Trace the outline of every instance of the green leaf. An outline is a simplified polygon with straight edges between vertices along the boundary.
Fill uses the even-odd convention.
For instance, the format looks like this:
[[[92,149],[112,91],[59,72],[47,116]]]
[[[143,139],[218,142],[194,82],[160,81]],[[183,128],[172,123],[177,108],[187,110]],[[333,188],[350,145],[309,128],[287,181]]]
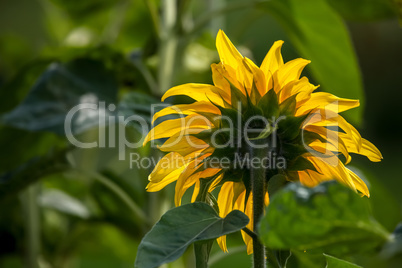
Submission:
[[[33,131],[47,131],[56,133],[61,135],[65,135],[64,125],[66,116],[71,109],[79,104],[90,104],[95,105],[101,111],[100,102],[105,102],[104,113],[108,113],[108,104],[116,102],[118,86],[112,73],[106,69],[101,62],[83,58],[72,61],[67,64],[56,63],[52,63],[37,81],[32,88],[23,102],[13,110],[7,114],[2,118],[4,123],[18,128]],[[99,123],[99,113],[95,110],[86,108],[78,110],[72,118],[72,132],[75,134],[80,133]]]
[[[312,254],[309,252],[294,250],[291,251],[291,256],[287,259],[285,268],[303,268],[307,267],[312,268],[321,268],[325,267],[326,263],[325,259],[323,255],[324,254]]]
[[[14,170],[1,175],[0,178],[0,202],[8,199],[12,197],[28,186],[30,184],[48,175],[60,172],[64,172],[70,168],[70,164],[66,158],[66,154],[69,149],[59,149],[58,151],[54,150],[43,156],[33,158],[29,161],[20,166]]]
[[[325,256],[327,263],[327,264],[326,268],[360,268],[362,267],[355,264],[349,262],[326,254],[322,254]]]
[[[349,34],[341,18],[329,5],[325,0],[305,0],[302,4],[297,0],[275,0],[259,5],[265,10],[278,20],[282,25],[291,39],[293,44],[299,51],[303,57],[312,61],[309,68],[319,84],[321,84],[322,89],[343,98],[360,99],[362,107],[364,99],[361,76],[357,60]],[[356,124],[360,122],[363,109],[361,108],[348,112],[349,118],[352,122]]]
[[[153,97],[143,93],[133,91],[135,92],[130,92],[123,95],[118,105],[118,115],[124,117],[122,118],[127,118],[133,115],[141,116],[143,118],[150,128],[151,124],[151,115],[153,111],[152,105],[161,103],[160,101]],[[131,126],[144,135],[147,133],[143,133],[145,129],[143,127],[138,120],[133,120],[128,122],[127,126]]]
[[[249,221],[248,217],[243,213],[237,210],[232,211],[224,218],[220,218],[212,207],[202,202],[196,202],[171,209],[163,215],[159,222],[148,232],[142,240],[139,246],[135,263],[135,266],[139,268],[148,268],[157,267],[164,263],[170,262],[181,256],[189,245],[195,242],[200,241],[214,239],[224,235],[238,231],[247,225]]]
[[[277,124],[276,126],[272,126],[269,124],[267,124],[265,128],[264,128],[262,132],[260,132],[258,136],[254,138],[249,138],[249,140],[259,140],[268,138],[270,135],[278,129]]]
[[[261,221],[259,231],[263,243],[268,247],[274,249],[288,249],[318,253],[327,253],[339,256],[339,255],[360,252],[366,252],[384,243],[388,238],[388,233],[372,217],[368,209],[367,199],[361,197],[348,188],[334,181],[329,181],[312,188],[305,187],[297,183],[290,184],[281,191],[276,193],[267,209],[266,215]]]
[[[392,0],[352,0],[354,1],[346,0],[327,0],[329,4],[341,14],[345,18],[352,21],[370,21],[391,18],[396,16],[396,11],[394,10]]]

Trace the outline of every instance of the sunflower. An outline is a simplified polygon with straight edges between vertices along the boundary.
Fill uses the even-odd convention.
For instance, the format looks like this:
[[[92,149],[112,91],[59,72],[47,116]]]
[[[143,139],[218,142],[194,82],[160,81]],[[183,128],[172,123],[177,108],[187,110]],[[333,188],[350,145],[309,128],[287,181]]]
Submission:
[[[369,196],[369,191],[366,185],[356,174],[345,166],[351,161],[350,152],[364,155],[374,162],[382,160],[381,153],[373,144],[361,137],[358,131],[338,113],[360,106],[358,100],[339,98],[329,93],[321,92],[313,92],[319,87],[310,83],[307,77],[300,77],[303,69],[310,61],[299,58],[284,63],[281,53],[282,41],[275,41],[259,68],[250,59],[243,57],[221,29],[217,35],[216,44],[220,59],[219,63],[211,65],[213,85],[192,83],[173,87],[164,94],[162,101],[172,96],[183,95],[190,97],[193,103],[173,105],[161,110],[154,115],[153,124],[160,117],[170,116],[152,129],[145,138],[144,145],[151,140],[163,140],[162,144],[157,148],[167,153],[159,162],[149,176],[148,191],[152,192],[160,190],[170,183],[175,182],[175,205],[180,206],[183,195],[189,188],[193,187],[192,202],[196,201],[200,191],[209,193],[208,197],[213,199],[212,192],[219,192],[216,201],[221,218],[236,208],[249,216],[250,222],[246,228],[253,230],[253,213],[249,155],[249,148],[254,140],[260,140],[269,148],[265,163],[267,182],[275,176],[280,176],[288,182],[298,181],[304,185],[313,187],[321,182],[334,179],[363,195]],[[247,246],[248,255],[253,252],[252,238],[242,230],[242,237]],[[222,236],[217,241],[222,250],[227,252],[226,237]],[[265,206],[270,202],[267,190],[265,196]]]

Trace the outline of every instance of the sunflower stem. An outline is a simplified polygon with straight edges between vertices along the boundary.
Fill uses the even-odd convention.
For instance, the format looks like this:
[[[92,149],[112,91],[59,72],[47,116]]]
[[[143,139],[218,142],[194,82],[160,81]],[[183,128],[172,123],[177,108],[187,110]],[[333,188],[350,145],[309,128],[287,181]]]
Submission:
[[[252,237],[253,239],[253,268],[266,268],[265,249],[258,238],[257,227],[260,220],[264,213],[264,201],[266,185],[265,184],[266,171],[262,164],[258,165],[253,165],[253,160],[257,158],[259,159],[258,163],[262,163],[264,157],[266,157],[268,153],[268,147],[262,146],[261,145],[267,144],[266,139],[259,139],[253,141],[253,143],[250,147],[250,151],[251,163],[250,167],[251,189],[253,196],[253,230],[257,235],[256,237]]]
[[[213,242],[213,240],[206,240],[208,241],[204,241],[196,242],[194,245],[194,249],[196,264],[196,268],[207,268],[208,266],[208,262]],[[196,199],[197,202],[203,202],[207,203],[207,196],[209,187],[212,181],[213,180],[205,180],[201,179],[200,182],[200,189]]]

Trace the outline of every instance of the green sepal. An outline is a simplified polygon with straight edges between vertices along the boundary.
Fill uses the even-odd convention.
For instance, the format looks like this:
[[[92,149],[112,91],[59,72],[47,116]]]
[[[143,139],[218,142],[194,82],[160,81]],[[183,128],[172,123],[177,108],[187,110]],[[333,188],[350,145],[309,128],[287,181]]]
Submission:
[[[263,111],[258,107],[254,105],[250,96],[246,90],[246,95],[247,105],[245,111],[243,112],[245,120],[246,119],[248,119],[254,116],[261,116],[263,115]]]
[[[296,106],[296,98],[297,94],[291,96],[285,100],[279,105],[280,115],[284,115],[286,116],[293,115],[295,114]]]
[[[253,79],[252,89],[250,95],[250,99],[251,99],[253,103],[258,103],[261,98],[261,95],[258,90],[256,86],[255,82]]]
[[[191,134],[191,136],[193,136],[201,140],[202,140],[208,144],[210,144],[210,140],[213,133],[219,129],[217,128],[212,128],[214,129],[210,129],[204,130],[200,132],[195,134]]]
[[[287,116],[284,120],[280,120],[278,123],[278,128],[279,128],[278,132],[281,138],[285,140],[290,140],[289,141],[294,139],[300,134],[302,125],[303,123],[309,115],[310,114],[308,114],[297,117],[293,116]]]
[[[267,188],[270,198],[272,198],[275,193],[282,188],[288,183],[288,181],[285,175],[281,174],[277,174],[269,178],[266,179],[268,179]]]
[[[221,117],[219,114],[210,113],[206,112],[197,112],[197,114],[198,114],[205,117],[206,118],[214,125],[217,125],[218,124]]]
[[[302,133],[300,138],[302,143],[307,145],[314,141],[318,140],[326,144],[327,140],[319,134],[315,132],[312,132],[304,129],[303,128]]]
[[[287,168],[287,171],[294,171],[311,170],[320,173],[312,163],[306,158],[302,156],[298,156],[292,163],[291,162]]]
[[[257,137],[253,138],[249,138],[249,140],[255,140],[264,139],[268,137],[274,132],[278,129],[278,126],[275,126],[267,125],[264,129]]]
[[[258,103],[258,107],[262,109],[264,116],[269,119],[274,118],[278,118],[279,114],[279,106],[278,99],[277,95],[273,89],[271,89],[262,97]]]
[[[247,108],[247,99],[245,95],[236,87],[228,80],[227,80],[230,85],[231,95],[231,104],[234,109],[238,110],[242,110],[246,108]],[[240,103],[240,107],[239,105]]]
[[[206,203],[207,203],[212,207],[213,207],[215,211],[216,211],[218,215],[220,211],[219,209],[219,206],[217,200],[214,195],[209,192],[208,191],[206,198]]]
[[[291,161],[297,157],[307,152],[309,152],[308,151],[303,144],[297,143],[292,143],[282,143],[281,146],[281,154],[286,156],[287,161]]]
[[[244,173],[249,171],[234,169],[230,169],[225,171],[223,177],[219,183],[218,185],[222,185],[226,182],[241,182],[243,177]]]

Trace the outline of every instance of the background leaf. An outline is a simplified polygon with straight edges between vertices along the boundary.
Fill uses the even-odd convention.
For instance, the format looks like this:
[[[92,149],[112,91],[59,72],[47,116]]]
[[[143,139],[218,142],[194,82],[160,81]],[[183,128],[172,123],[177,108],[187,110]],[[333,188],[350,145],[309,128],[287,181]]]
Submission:
[[[357,268],[362,267],[355,264],[337,258],[326,254],[324,254],[325,257],[327,261],[327,265],[326,268]]]
[[[180,206],[172,209],[165,213],[160,220],[142,240],[138,249],[135,266],[141,268],[148,268],[157,267],[161,264],[175,260],[182,255],[188,246],[197,241],[214,239],[224,235],[238,231],[247,225],[249,221],[248,217],[243,213],[237,210],[232,211],[224,218],[220,218],[212,207],[202,202],[198,202]]]
[[[320,184],[314,188],[305,187],[299,184],[291,184],[276,194],[267,208],[266,216],[261,220],[259,232],[265,245],[273,249],[292,249],[314,253],[323,252],[336,255],[350,254],[358,252],[366,252],[384,243],[387,239],[387,233],[372,217],[368,209],[367,199],[359,197],[355,192],[333,181]]]
[[[352,122],[356,124],[360,122],[363,110],[364,97],[361,76],[356,56],[347,30],[341,18],[328,4],[325,0],[305,0],[302,5],[298,0],[272,0],[260,6],[279,21],[292,41],[293,45],[297,48],[303,57],[310,60],[309,68],[322,89],[343,98],[359,99],[362,107],[358,109],[354,109],[348,112],[349,118]]]
[[[351,1],[345,0],[327,0],[329,4],[333,7],[345,18],[349,20],[356,21],[369,21],[381,19],[391,18],[396,16],[396,11],[393,5],[392,0],[355,0]]]
[[[63,135],[65,134],[64,125],[67,114],[75,105],[89,103],[98,105],[100,101],[105,101],[105,108],[110,103],[116,102],[118,85],[112,74],[103,66],[102,62],[89,59],[77,59],[66,64],[56,63],[52,63],[37,81],[23,102],[13,110],[4,116],[3,120],[6,124],[23,129],[33,131],[48,131]],[[72,119],[72,129],[73,133],[79,133],[99,123],[99,115],[96,111],[88,109],[80,109]]]

